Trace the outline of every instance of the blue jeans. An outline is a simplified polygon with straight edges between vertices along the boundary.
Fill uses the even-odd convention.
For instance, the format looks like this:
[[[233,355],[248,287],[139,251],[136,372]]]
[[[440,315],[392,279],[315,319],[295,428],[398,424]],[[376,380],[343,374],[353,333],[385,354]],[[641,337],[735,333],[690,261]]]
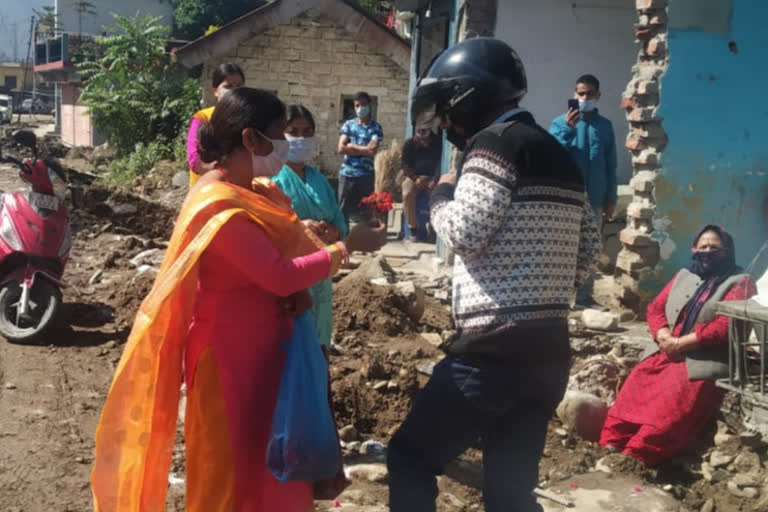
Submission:
[[[548,366],[528,367],[510,367],[489,361],[473,362],[454,356],[448,356],[435,367],[430,381],[417,397],[409,414],[390,442],[388,453],[390,512],[434,512],[437,494],[436,476],[443,472],[444,466],[462,453],[479,438],[483,440],[484,496],[486,512],[542,512],[532,493],[538,482],[538,468],[545,441],[548,423],[565,391],[570,363],[564,362]]]

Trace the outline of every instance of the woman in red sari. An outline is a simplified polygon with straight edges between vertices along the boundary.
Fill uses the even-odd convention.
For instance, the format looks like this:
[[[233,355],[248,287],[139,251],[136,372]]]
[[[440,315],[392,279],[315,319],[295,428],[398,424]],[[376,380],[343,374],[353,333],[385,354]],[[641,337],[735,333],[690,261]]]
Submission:
[[[647,323],[659,350],[641,362],[630,374],[609,412],[601,434],[600,444],[612,451],[617,451],[641,460],[649,465],[656,465],[678,454],[696,438],[719,407],[724,392],[715,385],[715,379],[728,377],[728,318],[714,313],[714,306],[717,301],[743,300],[755,294],[754,283],[736,264],[733,238],[721,227],[708,225],[696,237],[692,248],[693,261],[689,269],[682,269],[647,308]]]
[[[140,309],[114,379],[97,430],[92,484],[95,512],[147,512],[164,510],[169,468],[173,448],[182,374],[187,387],[185,434],[187,511],[192,512],[306,512],[313,507],[313,482],[298,481],[279,483],[266,467],[266,448],[284,360],[281,342],[290,338],[293,324],[291,313],[310,304],[302,301],[308,287],[336,273],[347,251],[374,251],[381,247],[386,237],[386,227],[359,226],[351,231],[345,242],[325,246],[306,232],[285,195],[268,179],[282,168],[287,154],[285,105],[268,91],[238,87],[219,102],[211,120],[200,131],[200,155],[205,162],[218,161],[222,166],[203,175],[186,198],[156,282]]]

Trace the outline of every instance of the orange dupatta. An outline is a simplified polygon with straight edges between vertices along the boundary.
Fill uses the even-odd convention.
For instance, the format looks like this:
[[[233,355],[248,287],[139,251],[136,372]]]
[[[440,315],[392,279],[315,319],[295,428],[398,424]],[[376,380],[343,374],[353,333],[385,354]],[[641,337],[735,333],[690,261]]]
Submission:
[[[264,230],[271,241],[285,257],[296,257],[314,252],[323,244],[306,232],[301,222],[290,207],[290,200],[269,180],[258,179],[253,181],[257,193],[226,183],[209,184],[192,192],[182,208],[163,262],[152,289],[141,305],[109,391],[96,432],[95,458],[91,478],[95,512],[160,512],[165,510],[168,474],[175,440],[185,340],[194,311],[199,258],[218,231],[235,214],[247,215]],[[333,262],[331,274],[341,261],[337,253],[331,252]]]

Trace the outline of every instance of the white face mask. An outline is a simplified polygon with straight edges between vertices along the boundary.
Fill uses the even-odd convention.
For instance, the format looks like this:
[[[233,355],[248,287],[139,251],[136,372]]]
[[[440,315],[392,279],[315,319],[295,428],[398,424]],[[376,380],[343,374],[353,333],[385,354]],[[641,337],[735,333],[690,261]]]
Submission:
[[[295,163],[301,163],[306,161],[313,155],[315,148],[315,137],[294,137],[286,134],[286,139],[289,145],[289,151],[287,157],[287,161]]]
[[[581,112],[590,112],[595,110],[597,103],[596,99],[585,100],[579,99],[579,108]]]
[[[222,100],[225,96],[232,92],[233,88],[227,88],[222,85],[218,87],[218,101]]]
[[[279,173],[283,166],[286,162],[289,151],[289,144],[287,140],[267,139],[273,144],[273,151],[265,156],[261,156],[251,153],[253,174],[254,177],[271,177]]]

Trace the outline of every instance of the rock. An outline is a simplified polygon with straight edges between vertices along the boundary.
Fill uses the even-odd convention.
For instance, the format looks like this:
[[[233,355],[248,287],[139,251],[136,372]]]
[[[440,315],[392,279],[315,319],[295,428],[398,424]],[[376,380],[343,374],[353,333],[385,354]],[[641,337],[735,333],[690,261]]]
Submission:
[[[422,374],[429,376],[431,376],[433,372],[436,363],[432,362],[428,362],[426,363],[422,363],[417,366],[417,371]]]
[[[411,281],[402,281],[395,284],[395,291],[406,300],[407,309],[406,312],[414,321],[419,321],[423,315],[425,310],[425,292]]]
[[[436,299],[443,302],[448,302],[449,300],[449,292],[446,290],[436,290],[433,295],[435,299]]]
[[[761,480],[757,474],[738,474],[733,477],[732,482],[740,488],[753,487],[759,487],[761,484]]]
[[[379,391],[385,389],[388,385],[388,381],[377,381],[373,386],[374,391]]]
[[[6,390],[14,390],[17,388],[15,384],[9,382],[4,386]]]
[[[727,484],[728,491],[734,496],[746,498],[751,499],[755,498],[759,495],[759,491],[753,487],[749,487],[741,488],[733,481],[729,481]]]
[[[714,442],[715,446],[721,446],[727,443],[735,437],[729,433],[723,432],[717,432],[714,437]]]
[[[383,483],[387,481],[388,477],[388,472],[387,467],[383,464],[357,464],[345,467],[345,474],[350,480],[357,481],[363,481]]]
[[[713,498],[709,498],[704,504],[700,510],[700,512],[715,512],[715,506]]]
[[[387,262],[383,255],[379,255],[361,264],[360,260],[353,259],[349,262],[353,265],[357,264],[357,268],[348,276],[351,278],[358,276],[370,282],[375,279],[382,278],[386,279],[386,284],[391,284],[395,282],[395,272]]]
[[[344,447],[346,450],[352,454],[355,454],[359,453],[362,443],[359,441],[354,441],[352,442],[346,443]]]
[[[172,178],[171,183],[174,188],[184,188],[188,187],[189,183],[189,172],[185,171],[178,171]]]
[[[398,383],[394,381],[388,381],[387,384],[387,390],[392,391],[397,390],[399,387]]]
[[[137,269],[136,273],[136,277],[149,273],[152,274],[157,274],[158,272],[158,268],[150,265],[142,265]]]
[[[86,460],[82,457],[76,457],[75,460],[76,463],[82,464],[86,463]]]
[[[339,430],[339,437],[341,441],[349,443],[355,441],[359,439],[359,435],[356,429],[353,425],[347,425]]]
[[[559,428],[555,430],[555,432],[556,434],[561,437],[566,437],[568,436],[568,432],[565,429]]]
[[[373,440],[366,440],[360,447],[360,455],[381,457],[386,454],[386,447],[383,443]]]
[[[112,211],[115,216],[123,216],[134,215],[138,213],[138,209],[136,205],[128,203],[117,203],[110,199],[105,203]]]
[[[118,345],[117,341],[113,340],[111,340],[105,344],[105,347],[109,349],[113,349],[117,347]]]
[[[734,466],[739,473],[746,474],[758,474],[761,468],[760,457],[755,453],[748,450],[743,450],[736,458],[734,461]]]
[[[438,347],[443,344],[443,339],[441,335],[436,333],[421,333],[421,337],[433,346]]]
[[[103,270],[99,269],[101,270],[98,270],[89,278],[88,283],[89,285],[93,285],[99,282],[101,279],[103,275]]]
[[[719,450],[714,450],[710,456],[709,462],[713,468],[725,466],[734,460],[736,456],[731,454],[726,453]]]
[[[739,439],[742,445],[747,446],[751,448],[759,448],[763,443],[761,435],[756,432],[752,432],[747,431],[739,433]]]
[[[144,264],[157,265],[162,262],[162,257],[158,260],[157,256],[160,251],[161,250],[157,248],[153,248],[141,252],[136,255],[130,259],[130,264],[135,267],[139,267]]]
[[[605,462],[605,457],[603,457],[596,462],[595,466],[595,470],[601,472],[608,474],[610,474],[613,472],[609,465]]]
[[[718,483],[725,480],[730,476],[728,472],[722,469],[716,469],[712,467],[708,462],[702,462],[701,469],[702,473],[705,480],[712,483]]]
[[[389,286],[390,284],[387,278],[381,277],[379,278],[375,278],[370,280],[370,283],[377,286]]]
[[[579,436],[586,440],[595,442],[599,440],[600,433],[607,414],[607,406],[600,398],[591,394],[572,390],[567,392],[557,409],[557,415],[564,424],[569,427]]]
[[[605,331],[613,331],[617,329],[619,324],[619,318],[614,314],[609,312],[605,312],[593,309],[585,309],[582,314],[582,321],[587,329]]]

